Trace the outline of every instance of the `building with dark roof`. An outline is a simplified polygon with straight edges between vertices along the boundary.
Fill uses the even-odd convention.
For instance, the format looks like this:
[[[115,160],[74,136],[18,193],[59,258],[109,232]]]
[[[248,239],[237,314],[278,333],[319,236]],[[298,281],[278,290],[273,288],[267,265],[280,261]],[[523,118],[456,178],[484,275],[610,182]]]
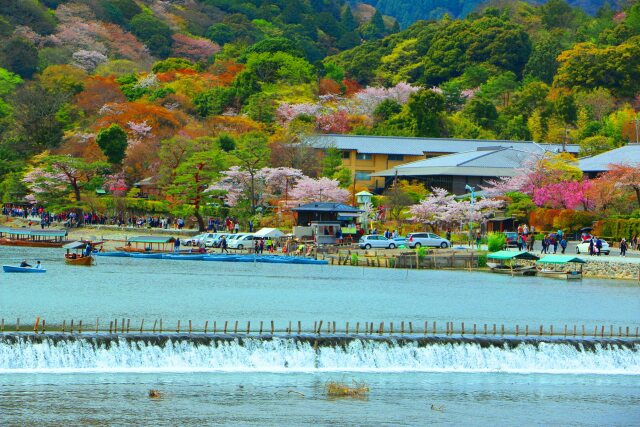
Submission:
[[[593,156],[583,158],[579,160],[579,167],[583,172],[585,174],[592,178],[601,173],[608,171],[611,164],[619,164],[636,165],[640,168],[640,144],[631,143],[619,148],[618,148]]]
[[[579,151],[579,144],[541,144],[530,141],[478,140],[447,138],[425,138],[351,135],[319,135],[308,138],[306,142],[317,149],[323,151],[330,147],[334,147],[343,152],[343,165],[350,170],[357,184],[364,185],[372,189],[381,188],[385,181],[379,178],[378,173],[388,170],[400,165],[425,159],[450,154],[474,151],[484,148],[491,147],[495,149],[502,148],[512,148],[522,151],[536,153],[541,153],[545,151],[555,152],[566,151],[576,156]]]
[[[359,215],[362,211],[352,206],[341,203],[329,202],[313,202],[293,208],[291,210],[297,212],[298,219],[297,224],[301,226],[306,226],[311,223],[316,222],[339,222],[344,219],[350,219]]]
[[[501,177],[514,176],[519,168],[529,159],[536,154],[541,154],[543,149],[539,153],[506,147],[490,147],[469,151],[436,157],[400,165],[390,169],[373,174],[373,176],[385,179],[385,186],[389,186],[396,177],[403,179],[416,180],[423,183],[429,188],[438,187],[443,188],[454,194],[464,194],[466,184],[475,187],[484,184],[489,180]]]

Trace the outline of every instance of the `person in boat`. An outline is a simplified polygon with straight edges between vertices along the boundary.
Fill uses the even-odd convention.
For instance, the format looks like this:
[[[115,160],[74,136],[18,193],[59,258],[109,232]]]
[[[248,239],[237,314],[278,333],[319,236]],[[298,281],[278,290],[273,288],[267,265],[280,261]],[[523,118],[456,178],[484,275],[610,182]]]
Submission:
[[[92,251],[92,247],[90,242],[87,242],[84,252],[84,256],[90,256]]]
[[[36,263],[36,264],[35,268],[38,269],[43,269],[43,266],[39,260]]]
[[[20,263],[20,267],[23,268],[30,268],[33,267],[29,264],[28,264],[26,260],[24,260]]]

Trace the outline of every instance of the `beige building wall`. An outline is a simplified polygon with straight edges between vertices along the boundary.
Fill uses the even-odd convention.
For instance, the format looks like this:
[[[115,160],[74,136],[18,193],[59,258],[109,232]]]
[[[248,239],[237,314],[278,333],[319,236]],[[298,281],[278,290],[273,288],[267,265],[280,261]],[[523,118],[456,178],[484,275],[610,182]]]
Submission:
[[[405,155],[399,158],[385,154],[358,154],[356,150],[345,150],[343,153],[343,163],[344,167],[351,171],[352,177],[355,177],[356,185],[365,186],[371,189],[383,187],[384,183],[384,178],[380,177],[369,177],[368,175],[386,170],[402,164],[424,159],[426,156],[413,156]]]

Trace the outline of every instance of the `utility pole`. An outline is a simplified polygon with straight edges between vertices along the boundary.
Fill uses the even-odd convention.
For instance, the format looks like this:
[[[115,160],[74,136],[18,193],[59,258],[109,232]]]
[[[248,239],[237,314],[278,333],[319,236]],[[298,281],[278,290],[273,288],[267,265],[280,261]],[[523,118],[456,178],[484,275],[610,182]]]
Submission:
[[[635,124],[635,132],[636,138],[635,142],[636,144],[640,143],[639,139],[639,135],[640,117],[640,113],[637,113],[635,118],[633,121]]]

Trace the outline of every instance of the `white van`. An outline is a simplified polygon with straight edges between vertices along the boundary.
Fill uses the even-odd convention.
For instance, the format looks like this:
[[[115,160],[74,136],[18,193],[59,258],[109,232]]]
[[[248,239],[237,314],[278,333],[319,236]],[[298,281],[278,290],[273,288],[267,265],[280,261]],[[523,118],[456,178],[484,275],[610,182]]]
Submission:
[[[254,233],[239,233],[241,234],[231,235],[234,237],[228,239],[228,248],[233,249],[238,249],[253,248],[253,241]]]

